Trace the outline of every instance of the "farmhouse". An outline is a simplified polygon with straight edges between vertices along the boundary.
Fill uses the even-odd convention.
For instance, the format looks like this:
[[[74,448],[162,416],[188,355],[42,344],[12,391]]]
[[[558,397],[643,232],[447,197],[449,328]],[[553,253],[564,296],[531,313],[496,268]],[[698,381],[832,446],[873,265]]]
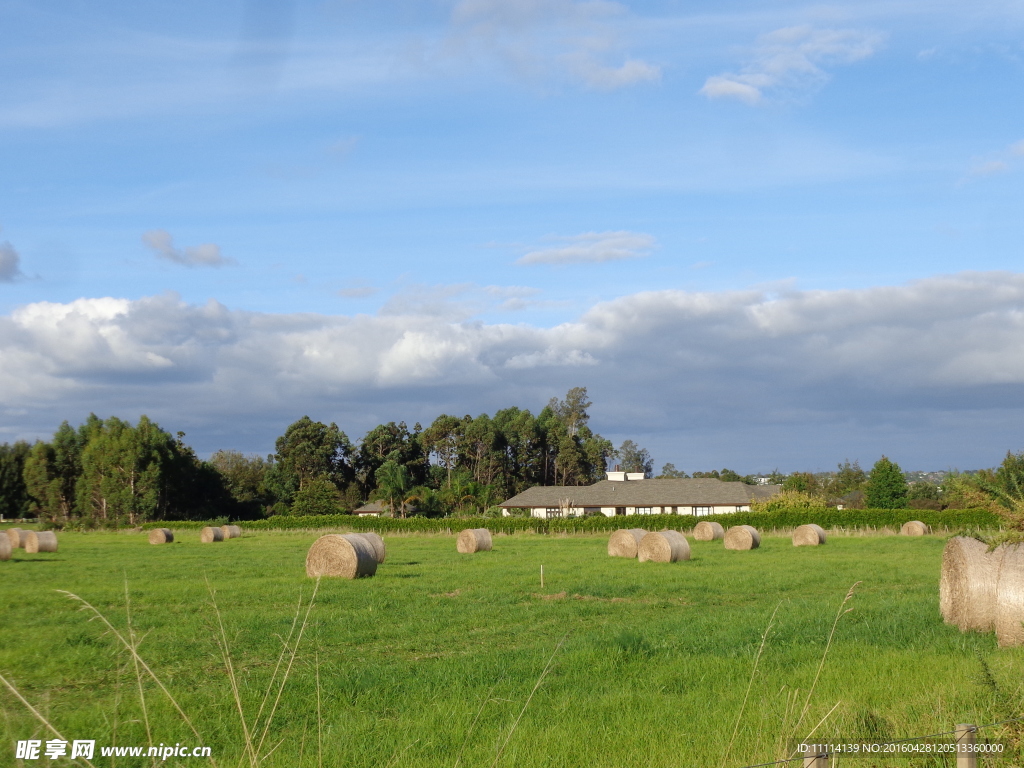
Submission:
[[[531,516],[545,518],[575,516],[600,512],[606,516],[656,514],[706,515],[748,511],[752,501],[768,498],[781,490],[779,485],[750,485],[740,482],[726,482],[713,478],[683,479],[646,479],[642,473],[607,472],[607,479],[588,486],[565,487],[534,486],[498,505],[507,516],[512,509],[526,509]]]

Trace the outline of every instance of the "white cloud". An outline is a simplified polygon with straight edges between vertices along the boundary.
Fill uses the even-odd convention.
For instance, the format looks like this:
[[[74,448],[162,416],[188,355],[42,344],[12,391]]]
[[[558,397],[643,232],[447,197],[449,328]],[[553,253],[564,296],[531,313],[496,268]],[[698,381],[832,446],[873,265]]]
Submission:
[[[14,282],[24,277],[20,267],[20,256],[10,242],[4,242],[0,244],[0,282]]]
[[[995,460],[1010,447],[1012,428],[1024,414],[1024,273],[961,273],[894,286],[842,291],[755,290],[713,293],[672,290],[638,293],[595,305],[576,320],[551,327],[461,320],[430,313],[365,315],[273,314],[230,310],[214,301],[196,307],[171,294],[135,300],[102,298],[28,304],[0,319],[0,409],[25,436],[50,433],[62,419],[82,418],[90,411],[127,417],[145,412],[170,429],[185,429],[201,448],[239,445],[239,433],[259,433],[252,450],[265,450],[285,425],[304,413],[339,422],[355,437],[382,419],[430,420],[440,412],[475,413],[515,405],[535,407],[572,386],[587,385],[596,403],[593,422],[604,434],[662,433],[664,441],[697,449],[706,442],[732,446],[733,456],[774,450],[780,437],[833,450],[840,461],[852,443],[875,445],[878,430],[920,432],[928,451],[941,444],[952,455],[969,443],[990,447]],[[754,433],[764,436],[764,445],[751,442]]]
[[[700,92],[709,98],[734,98],[750,104],[757,104],[767,93],[783,91],[793,93],[805,92],[819,86],[829,78],[826,67],[849,64],[871,56],[881,46],[882,36],[876,33],[847,29],[815,29],[807,24],[779,29],[761,36],[755,45],[748,62],[739,72],[715,75],[708,78]]]
[[[159,257],[178,264],[191,267],[201,266],[218,267],[235,263],[234,260],[223,257],[219,246],[215,244],[202,244],[197,246],[180,249],[175,247],[170,232],[160,229],[146,231],[142,237],[143,242]]]
[[[520,264],[571,264],[596,263],[644,257],[656,244],[655,238],[648,234],[625,231],[609,231],[585,233],[571,237],[559,238],[567,243],[561,246],[534,250],[527,253],[516,261]]]
[[[610,90],[660,80],[661,67],[624,54],[623,20],[628,18],[627,8],[619,3],[596,0],[577,2],[573,0],[463,0],[454,7],[451,18],[452,32],[447,47],[450,52],[489,59],[497,56],[519,74],[528,77],[543,78],[562,73],[590,88]]]

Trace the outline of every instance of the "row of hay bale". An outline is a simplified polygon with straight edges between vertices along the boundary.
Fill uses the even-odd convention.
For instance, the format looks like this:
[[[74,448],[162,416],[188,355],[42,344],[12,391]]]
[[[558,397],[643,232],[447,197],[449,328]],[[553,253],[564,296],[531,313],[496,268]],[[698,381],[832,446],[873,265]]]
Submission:
[[[984,542],[968,537],[955,537],[948,541],[943,553],[940,583],[940,610],[944,621],[964,631],[995,631],[998,644],[1003,647],[1024,644],[1024,544],[1003,544],[992,549]]]
[[[374,576],[378,566],[384,564],[386,557],[386,546],[383,538],[376,533],[368,532],[357,534],[330,534],[320,537],[311,547],[307,554],[306,563],[306,573],[309,578],[334,577],[353,579]]]
[[[240,527],[236,525],[226,525],[219,527],[204,527],[200,534],[200,542],[205,543],[217,542],[242,536],[242,532]],[[174,535],[171,529],[165,528],[157,528],[150,531],[148,535],[148,542],[153,545],[174,543]]]
[[[308,551],[306,561],[306,574],[310,578],[333,577],[353,579],[375,575],[378,565],[385,563],[386,547],[383,538],[375,532],[344,534],[328,534],[317,539]],[[488,529],[465,529],[458,534],[456,545],[457,551],[463,555],[492,550],[492,536]]]
[[[26,553],[33,554],[41,552],[58,552],[58,545],[56,533],[52,531],[28,531],[17,528],[12,528],[0,534],[0,560],[9,560],[14,549],[24,549]]]

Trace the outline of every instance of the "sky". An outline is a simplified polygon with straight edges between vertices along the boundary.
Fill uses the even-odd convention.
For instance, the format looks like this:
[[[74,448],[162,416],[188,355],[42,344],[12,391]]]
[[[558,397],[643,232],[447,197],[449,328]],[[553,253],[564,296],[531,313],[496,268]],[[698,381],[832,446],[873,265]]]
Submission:
[[[91,412],[134,419],[144,412],[207,456],[219,448],[266,454],[287,425],[303,415],[339,425],[353,440],[384,420],[428,423],[441,413],[478,415],[514,405],[534,412],[575,385],[589,389],[592,427],[617,444],[628,438],[687,472],[728,466],[742,472],[829,470],[848,458],[868,467],[884,453],[908,470],[988,467],[1024,447],[1024,8],[1019,2],[624,2],[557,0],[145,2],[0,2],[0,441],[47,438],[65,418],[77,425]]]

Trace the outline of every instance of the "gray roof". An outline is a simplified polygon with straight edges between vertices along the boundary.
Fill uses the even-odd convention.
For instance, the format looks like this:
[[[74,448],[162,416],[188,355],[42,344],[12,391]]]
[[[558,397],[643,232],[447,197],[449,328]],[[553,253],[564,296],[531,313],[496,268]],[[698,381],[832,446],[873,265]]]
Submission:
[[[503,502],[498,506],[508,508],[558,507],[564,500],[572,507],[619,507],[742,505],[772,496],[782,488],[778,485],[751,486],[741,482],[726,482],[713,478],[691,479],[648,479],[636,481],[601,481],[589,486],[537,486],[530,488]]]

